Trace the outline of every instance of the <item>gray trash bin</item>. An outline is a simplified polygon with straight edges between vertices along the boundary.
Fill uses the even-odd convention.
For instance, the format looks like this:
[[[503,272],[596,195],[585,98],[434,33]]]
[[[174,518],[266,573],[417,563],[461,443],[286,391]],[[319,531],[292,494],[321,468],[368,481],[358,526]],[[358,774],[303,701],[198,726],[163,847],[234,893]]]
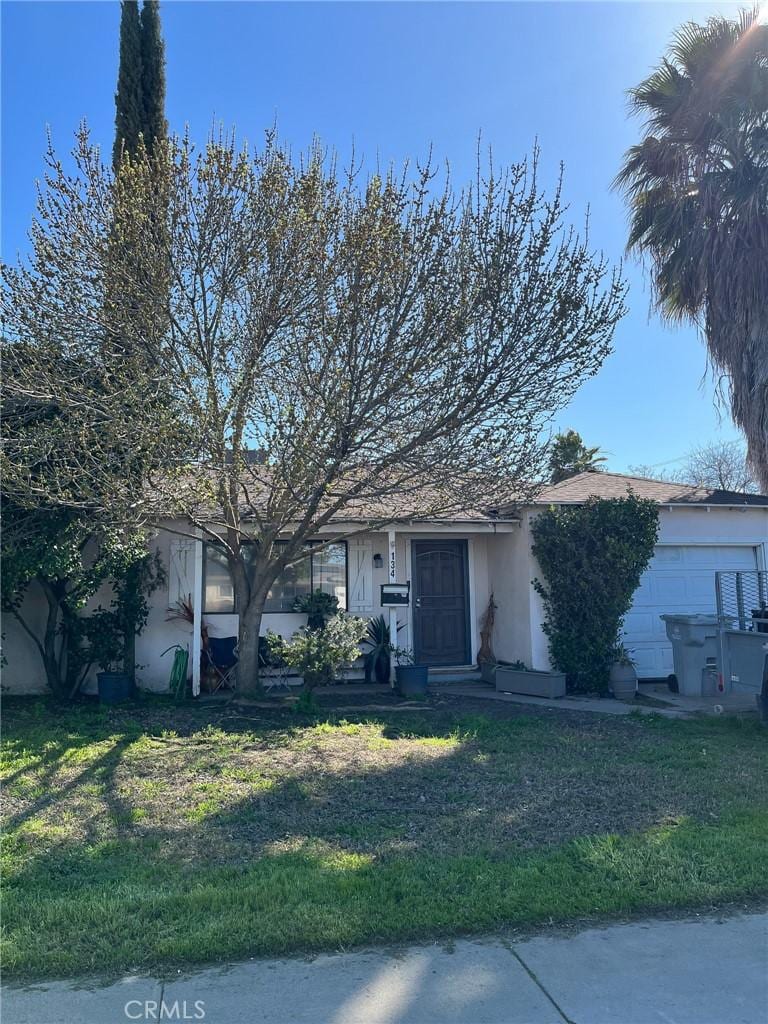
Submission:
[[[672,641],[674,669],[680,694],[692,696],[702,696],[705,689],[710,689],[714,674],[719,672],[718,618],[714,615],[696,614],[668,614],[660,616],[666,626],[667,637]]]

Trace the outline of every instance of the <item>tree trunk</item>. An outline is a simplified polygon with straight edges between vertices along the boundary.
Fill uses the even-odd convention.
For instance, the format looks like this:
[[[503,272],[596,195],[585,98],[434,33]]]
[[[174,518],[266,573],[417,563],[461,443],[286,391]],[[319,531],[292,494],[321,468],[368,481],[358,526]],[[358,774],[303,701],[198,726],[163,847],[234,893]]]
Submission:
[[[263,693],[259,675],[259,641],[260,627],[266,596],[266,590],[252,590],[249,602],[240,608],[239,621],[239,638],[237,676],[237,692],[244,696],[257,696]]]
[[[48,606],[48,611],[41,649],[41,653],[46,673],[47,682],[50,689],[56,697],[64,696],[65,684],[67,645],[65,634],[58,656],[56,648],[62,609],[62,596],[59,586],[53,585],[40,577],[38,580],[45,594]]]
[[[748,462],[756,476],[761,495],[768,493],[768,310],[764,305],[753,310],[747,334],[746,344],[727,368],[730,372],[732,387],[732,412],[734,420],[744,433],[747,443]]]
[[[135,684],[136,658],[137,611],[141,604],[141,588],[144,575],[143,559],[131,564],[125,574],[122,608],[124,617],[123,636],[123,672],[130,676],[131,682]]]
[[[135,684],[136,662],[136,631],[135,626],[132,628],[127,628],[124,634],[124,645],[123,668],[124,673],[130,676],[131,682]]]

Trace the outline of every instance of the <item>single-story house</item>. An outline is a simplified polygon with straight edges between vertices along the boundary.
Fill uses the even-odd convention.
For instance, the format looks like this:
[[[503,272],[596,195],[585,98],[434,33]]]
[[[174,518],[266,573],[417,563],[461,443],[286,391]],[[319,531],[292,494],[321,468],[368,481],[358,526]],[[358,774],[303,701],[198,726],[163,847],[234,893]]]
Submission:
[[[640,584],[625,623],[627,646],[633,649],[640,678],[664,677],[672,671],[671,650],[659,615],[670,612],[715,611],[714,571],[768,569],[768,496],[721,491],[606,472],[587,472],[542,489],[535,501],[509,512],[493,510],[431,521],[398,521],[382,532],[365,532],[365,522],[336,523],[323,532],[346,537],[332,546],[314,550],[309,544],[305,561],[287,571],[271,589],[261,627],[290,637],[307,619],[292,610],[296,597],[318,588],[337,596],[341,608],[366,618],[391,612],[381,606],[381,584],[411,581],[410,604],[396,611],[400,646],[413,648],[416,660],[434,666],[469,666],[475,662],[480,643],[480,622],[492,593],[497,606],[493,643],[495,657],[537,668],[550,668],[541,601],[530,583],[540,573],[531,551],[531,522],[544,506],[580,504],[590,497],[623,497],[629,490],[660,505],[660,529],[656,553]],[[159,527],[154,542],[167,569],[168,585],[153,595],[148,625],[136,642],[140,685],[157,692],[167,690],[172,658],[162,653],[175,642],[190,647],[192,667],[199,665],[199,629],[167,615],[180,599],[191,595],[197,623],[203,619],[211,637],[237,634],[237,609],[228,568],[216,546],[178,533],[179,523],[166,522]],[[35,647],[11,616],[4,617],[6,667],[3,680],[6,692],[39,692],[45,688],[43,670]],[[22,610],[33,627],[41,625],[44,601],[32,585]]]

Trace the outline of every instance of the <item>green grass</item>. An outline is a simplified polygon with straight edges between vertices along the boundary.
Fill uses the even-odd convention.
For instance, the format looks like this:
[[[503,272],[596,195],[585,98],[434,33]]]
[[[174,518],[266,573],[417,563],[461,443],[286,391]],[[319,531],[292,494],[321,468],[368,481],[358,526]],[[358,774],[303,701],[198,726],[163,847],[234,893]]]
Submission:
[[[506,708],[501,718],[440,708],[411,715],[388,713],[313,721],[282,712],[255,721],[204,710],[175,709],[160,702],[133,711],[55,710],[39,703],[7,707],[3,769],[6,797],[3,855],[5,933],[3,959],[7,978],[73,976],[91,972],[170,968],[174,965],[483,931],[487,929],[753,900],[768,896],[768,736],[754,720],[673,721],[652,717],[609,718]]]

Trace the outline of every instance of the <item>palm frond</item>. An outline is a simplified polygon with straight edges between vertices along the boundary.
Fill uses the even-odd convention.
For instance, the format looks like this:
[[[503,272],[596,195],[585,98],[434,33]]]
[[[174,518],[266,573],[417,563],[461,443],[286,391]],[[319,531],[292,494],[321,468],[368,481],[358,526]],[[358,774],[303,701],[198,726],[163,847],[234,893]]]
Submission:
[[[691,22],[680,27],[659,67],[630,93],[631,107],[645,119],[640,143],[629,149],[613,184],[626,195],[630,216],[628,249],[650,256],[656,304],[663,316],[703,325],[713,370],[728,377],[733,418],[746,432],[751,460],[768,489],[768,26],[760,24],[757,9],[740,12],[737,18],[714,17],[701,25]]]

